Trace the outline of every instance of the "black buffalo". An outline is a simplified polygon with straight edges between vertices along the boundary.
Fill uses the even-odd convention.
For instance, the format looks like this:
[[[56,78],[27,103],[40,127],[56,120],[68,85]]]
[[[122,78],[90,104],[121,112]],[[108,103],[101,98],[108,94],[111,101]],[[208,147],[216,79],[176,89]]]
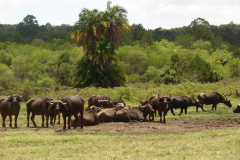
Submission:
[[[201,104],[198,102],[200,101],[195,98],[195,100],[193,100],[190,98],[186,96],[173,96],[171,97],[173,101],[170,103],[168,103],[168,107],[165,113],[166,115],[168,111],[171,110],[171,112],[175,117],[175,114],[173,110],[174,109],[180,108],[181,110],[179,115],[177,116],[180,116],[183,112],[183,110],[185,110],[185,114],[187,114],[187,110],[189,106],[194,106],[201,107]]]

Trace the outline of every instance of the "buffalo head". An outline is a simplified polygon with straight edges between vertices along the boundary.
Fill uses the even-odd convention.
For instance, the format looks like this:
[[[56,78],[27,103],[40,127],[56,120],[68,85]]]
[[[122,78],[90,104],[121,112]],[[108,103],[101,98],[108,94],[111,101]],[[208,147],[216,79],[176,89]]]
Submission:
[[[195,103],[196,107],[202,107],[202,105],[199,100],[195,97]]]
[[[91,106],[90,109],[91,111],[96,113],[99,112],[99,110],[98,112],[99,108],[95,106]]]
[[[110,105],[110,100],[99,100],[98,98],[98,106],[101,107],[109,107]]]
[[[64,109],[68,110],[67,103],[62,102],[62,100],[52,100],[50,103],[48,110],[55,110],[57,113],[60,112],[61,109],[66,108]]]
[[[22,93],[19,92],[20,95],[16,94],[8,93],[7,98],[8,101],[13,103],[17,103],[22,101]]]
[[[159,102],[165,103],[169,103],[173,101],[173,98],[172,100],[171,95],[170,93],[168,98],[168,96],[160,95],[159,93],[158,98],[159,98]]]
[[[236,108],[232,111],[235,113],[240,113],[240,104],[238,104],[237,108]]]
[[[144,106],[145,112],[150,114],[151,113],[155,113],[155,111],[149,103]]]
[[[230,108],[231,106],[232,108],[232,105],[230,101],[231,100],[226,99],[222,102]]]

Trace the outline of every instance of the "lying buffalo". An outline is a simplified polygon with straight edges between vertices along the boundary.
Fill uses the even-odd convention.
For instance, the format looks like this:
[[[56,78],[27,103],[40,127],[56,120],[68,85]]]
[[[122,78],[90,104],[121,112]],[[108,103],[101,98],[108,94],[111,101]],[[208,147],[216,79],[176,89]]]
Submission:
[[[29,117],[31,112],[32,114],[31,119],[34,125],[34,127],[38,127],[37,126],[34,120],[36,114],[37,115],[41,115],[42,117],[42,125],[40,126],[44,127],[44,116],[46,116],[46,127],[48,127],[48,123],[49,117],[50,116],[54,114],[54,111],[49,110],[50,101],[53,100],[48,97],[35,98],[35,97],[30,99],[26,102],[27,112],[27,127],[29,127]]]
[[[147,105],[141,106],[139,104],[139,107],[129,108],[132,109],[136,109],[140,110],[143,114],[144,119],[147,119],[147,115],[149,115],[148,121],[149,120],[150,121],[154,121],[154,115],[155,111],[152,106],[148,103],[149,104],[145,104]],[[149,118],[152,117],[152,119]]]
[[[240,103],[239,105],[238,103],[237,108],[236,108],[232,111],[235,113],[240,113]]]
[[[121,104],[120,102],[116,108],[111,108],[105,109],[101,111],[98,113],[99,117],[99,122],[129,122],[144,121],[148,121],[146,118],[148,113],[151,113],[150,114],[154,112],[154,110],[151,106],[150,104],[146,105],[147,106],[142,106],[134,108],[126,109],[127,108],[123,105],[125,104],[119,105]]]
[[[80,96],[76,95],[74,96],[64,97],[60,100],[55,100],[50,103],[49,111],[50,110],[54,110],[56,113],[61,112],[63,117],[64,122],[63,129],[66,129],[66,117],[68,117],[68,129],[72,128],[71,127],[70,123],[71,115],[74,115],[76,120],[74,126],[75,129],[77,127],[78,117],[78,115],[79,111],[81,115],[83,115],[84,107],[84,101]],[[81,128],[83,128],[83,116],[81,116]]]
[[[88,100],[88,108],[89,108],[94,105],[98,107],[104,107],[109,108],[110,106],[110,98],[105,94],[101,94],[103,95],[92,95]]]
[[[219,103],[223,103],[229,107],[232,107],[232,103],[231,105],[230,100],[224,98],[225,95],[226,97],[226,94],[222,96],[222,95],[217,92],[212,92],[208,93],[200,93],[197,98],[199,101],[200,102],[202,111],[204,111],[203,106],[205,104],[207,105],[212,104],[212,111],[215,107],[215,111],[216,110],[218,102]],[[198,106],[196,106],[196,112],[198,112]]]
[[[110,107],[116,107],[118,103],[123,103],[126,108],[126,105],[124,101],[120,99],[116,99],[114,100],[110,100]]]
[[[149,102],[149,104],[156,110],[157,108],[160,118],[160,123],[166,123],[165,116],[165,114],[167,106],[168,103],[172,102],[171,95],[172,94],[168,94],[171,96],[161,95],[159,94],[158,96],[154,95],[150,97]],[[163,116],[163,121],[162,118],[162,114]]]
[[[19,114],[20,108],[20,103],[22,100],[22,96],[21,92],[20,95],[14,94],[9,93],[6,98],[0,100],[0,110],[2,118],[2,127],[6,127],[5,124],[5,120],[8,115],[10,120],[10,125],[8,126],[12,127],[12,115],[15,115],[15,126],[17,129],[17,119]]]
[[[118,106],[111,108],[104,108],[99,112],[97,114],[99,118],[99,122],[101,123],[102,122],[115,122],[117,121],[115,115],[115,113],[119,110],[126,108],[123,104],[122,106]]]
[[[195,100],[193,100],[186,96],[172,96],[171,99],[172,97],[172,102],[170,103],[168,103],[168,107],[165,113],[166,115],[167,113],[170,109],[172,113],[175,117],[175,114],[173,110],[174,109],[180,108],[181,110],[180,114],[177,116],[180,116],[183,112],[183,110],[185,110],[185,114],[187,114],[187,109],[190,105],[191,106],[201,107],[201,104],[198,102],[200,101],[195,98]]]
[[[99,123],[98,120],[99,119],[97,115],[97,107],[95,106],[91,106],[89,110],[87,112],[83,112],[83,125],[86,126],[90,126],[97,125]],[[80,126],[81,124],[81,116],[79,112],[78,116],[78,120],[77,125]],[[73,116],[71,116],[71,124],[74,124],[75,122],[75,117]]]

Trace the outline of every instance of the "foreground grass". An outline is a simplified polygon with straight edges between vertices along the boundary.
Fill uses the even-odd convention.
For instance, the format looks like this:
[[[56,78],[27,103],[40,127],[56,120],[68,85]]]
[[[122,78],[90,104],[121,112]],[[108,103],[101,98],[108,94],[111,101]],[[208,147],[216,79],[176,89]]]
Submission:
[[[131,135],[127,134],[123,135],[114,135],[106,133],[99,135],[87,135],[80,132],[70,131],[66,134],[62,135],[53,131],[47,131],[43,132],[39,131],[35,132],[31,131],[17,129],[11,132],[1,132],[0,139],[1,144],[0,149],[0,159],[81,159],[161,159],[159,158],[168,159],[239,159],[240,137],[239,138],[240,128],[230,128],[222,130],[210,130],[194,133],[187,133],[183,134],[179,133],[173,133],[167,134],[161,133],[153,134]]]

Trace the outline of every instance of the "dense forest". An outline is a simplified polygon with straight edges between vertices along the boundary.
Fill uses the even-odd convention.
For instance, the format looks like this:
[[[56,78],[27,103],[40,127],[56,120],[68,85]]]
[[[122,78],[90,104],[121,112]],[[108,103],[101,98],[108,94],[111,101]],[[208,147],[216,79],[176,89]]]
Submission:
[[[118,30],[120,39],[111,38],[111,28],[106,27],[106,31],[101,32],[99,41],[95,40],[92,48],[85,43],[91,41],[84,36],[78,37],[79,27],[77,22],[74,26],[63,24],[60,26],[52,26],[49,22],[45,25],[39,25],[37,19],[32,15],[28,15],[18,24],[14,25],[0,24],[0,94],[5,94],[8,90],[16,91],[20,90],[26,94],[29,92],[37,92],[45,90],[57,90],[61,87],[85,87],[89,86],[104,87],[112,87],[126,85],[137,82],[141,83],[170,84],[168,83],[177,84],[188,81],[205,83],[239,79],[240,73],[240,62],[239,58],[240,52],[240,25],[232,23],[216,26],[210,25],[209,22],[202,18],[198,18],[194,20],[187,26],[167,30],[160,27],[153,30],[148,30],[144,28],[142,24],[133,24],[130,26],[124,25],[128,29]],[[94,15],[95,11],[84,10],[79,14],[83,17],[90,13]],[[109,2],[107,10],[103,14],[106,20],[111,8]]]

